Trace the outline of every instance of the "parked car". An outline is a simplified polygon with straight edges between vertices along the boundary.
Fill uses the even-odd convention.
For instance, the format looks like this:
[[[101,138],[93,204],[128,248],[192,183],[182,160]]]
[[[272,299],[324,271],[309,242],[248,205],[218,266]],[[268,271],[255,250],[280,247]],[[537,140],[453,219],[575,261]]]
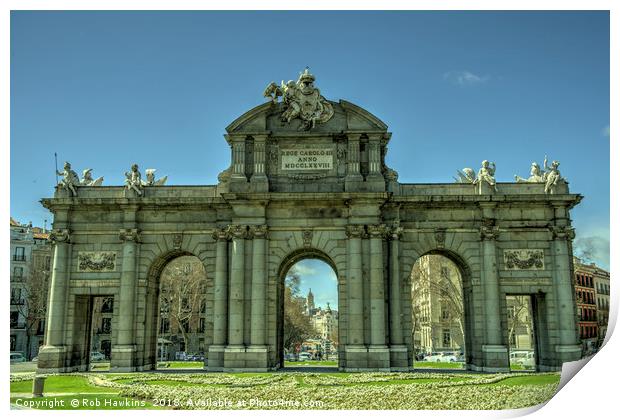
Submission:
[[[10,363],[15,363],[24,362],[27,360],[26,359],[21,352],[11,352],[10,355]]]
[[[32,358],[31,361],[34,362],[38,362],[38,356],[36,356]]]
[[[442,358],[444,357],[444,353],[442,352],[432,352],[432,353],[424,357],[423,361],[435,362],[439,362],[443,361]]]
[[[301,361],[307,361],[311,360],[312,356],[310,353],[306,352],[300,352],[299,355],[298,360]]]
[[[105,360],[106,358],[104,354],[100,352],[95,351],[90,353],[90,361],[92,362],[96,362]]]

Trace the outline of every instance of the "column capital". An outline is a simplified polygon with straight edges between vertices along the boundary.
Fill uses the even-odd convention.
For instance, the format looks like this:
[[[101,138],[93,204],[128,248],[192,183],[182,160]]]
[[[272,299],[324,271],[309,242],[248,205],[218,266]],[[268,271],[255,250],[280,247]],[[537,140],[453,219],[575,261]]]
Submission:
[[[349,239],[356,238],[362,238],[365,232],[364,230],[364,226],[362,225],[347,225],[346,228],[346,234]]]
[[[558,239],[573,240],[575,237],[575,231],[573,227],[567,226],[558,226],[554,225],[549,227],[553,240]]]
[[[497,240],[499,236],[499,227],[497,226],[487,226],[483,225],[480,229],[480,235],[482,240]]]
[[[268,237],[268,227],[265,225],[253,225],[249,226],[248,238],[251,239],[267,239]]]
[[[230,239],[230,235],[228,230],[227,227],[223,227],[225,228],[218,228],[213,231],[212,236],[216,241],[227,241]]]
[[[389,228],[389,235],[390,239],[394,241],[398,241],[401,237],[403,233],[404,229],[401,227],[397,225],[396,225]]]
[[[386,236],[388,232],[388,229],[387,229],[385,224],[379,224],[375,225],[368,225],[368,233],[371,238],[382,238]]]
[[[243,225],[229,225],[227,229],[228,233],[230,234],[233,239],[243,239],[247,238],[247,227]]]
[[[131,228],[133,229],[120,229],[119,232],[119,239],[123,242],[139,242],[140,238],[139,237],[139,230],[135,228]]]
[[[70,243],[70,233],[69,229],[52,229],[49,236],[49,240],[54,244],[63,243]]]

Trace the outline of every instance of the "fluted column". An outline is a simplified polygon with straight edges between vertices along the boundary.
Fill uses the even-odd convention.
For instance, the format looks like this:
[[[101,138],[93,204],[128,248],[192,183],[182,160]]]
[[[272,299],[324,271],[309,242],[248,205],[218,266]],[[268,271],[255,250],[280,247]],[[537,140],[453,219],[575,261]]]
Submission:
[[[232,159],[231,157],[232,166],[231,180],[237,179],[242,181],[246,181],[245,168],[246,161],[245,154],[245,136],[230,136],[230,141],[232,153]]]
[[[361,252],[361,239],[364,229],[362,225],[348,225],[346,232],[348,237],[347,244],[347,292],[348,314],[347,318],[348,328],[348,345],[357,346],[362,346],[364,343],[363,339],[364,335],[363,308],[363,290],[362,275]]]
[[[400,280],[400,268],[399,264],[400,244],[400,236],[402,232],[402,228],[398,227],[393,227],[390,232],[390,264],[389,268],[390,284],[390,341],[392,345],[399,345],[403,344],[403,340],[401,316],[401,303]]]
[[[348,135],[347,171],[346,178],[347,181],[361,181],[362,177],[360,173],[360,138],[359,134]]]
[[[45,342],[46,346],[60,346],[64,345],[64,330],[66,323],[65,314],[66,310],[68,279],[68,274],[67,259],[70,252],[70,235],[68,229],[53,229],[50,234],[50,239],[54,246],[53,266],[51,276],[50,292],[48,304],[46,333]]]
[[[382,177],[381,172],[381,135],[370,135],[368,145],[369,149],[368,153],[369,161],[369,177]]]
[[[381,224],[377,225],[372,225],[368,226],[370,238],[370,310],[371,346],[385,346],[385,291],[384,278],[383,255],[383,239],[385,232],[385,226]]]
[[[214,232],[213,237],[217,241],[216,248],[215,280],[214,289],[214,318],[213,345],[221,346],[226,344],[227,332],[227,317],[228,295],[228,242],[229,236],[227,230],[223,229],[219,229]]]
[[[232,236],[232,250],[229,297],[229,311],[228,342],[229,346],[244,346],[244,301],[245,241],[247,233],[246,226],[235,225],[230,227],[230,232]]]
[[[121,229],[119,233],[119,239],[123,242],[122,253],[122,269],[120,282],[119,299],[119,316],[117,338],[117,345],[122,346],[131,346],[135,344],[134,330],[134,323],[136,287],[136,271],[137,243],[139,238],[137,229],[134,228],[130,229]]]
[[[266,245],[267,227],[263,225],[249,227],[252,238],[253,255],[252,256],[252,285],[251,308],[251,346],[262,346],[266,344],[265,333],[266,325],[265,299],[266,301],[266,273],[265,269],[266,261]]]

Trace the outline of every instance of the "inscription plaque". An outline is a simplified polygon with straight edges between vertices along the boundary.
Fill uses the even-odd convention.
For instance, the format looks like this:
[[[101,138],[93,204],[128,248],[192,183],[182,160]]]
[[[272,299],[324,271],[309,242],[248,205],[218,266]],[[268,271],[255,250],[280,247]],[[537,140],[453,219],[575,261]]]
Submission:
[[[281,149],[281,169],[297,171],[302,170],[311,170],[315,171],[320,170],[331,170],[333,167],[333,153],[332,149],[326,148],[305,148],[303,149]]]

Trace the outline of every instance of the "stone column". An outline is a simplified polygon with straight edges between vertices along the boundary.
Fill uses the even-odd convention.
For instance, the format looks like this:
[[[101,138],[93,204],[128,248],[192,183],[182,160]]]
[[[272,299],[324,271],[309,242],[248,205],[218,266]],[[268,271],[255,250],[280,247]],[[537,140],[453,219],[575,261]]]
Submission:
[[[47,322],[45,340],[45,346],[60,347],[64,345],[64,338],[65,326],[67,321],[65,317],[67,299],[68,277],[69,268],[67,264],[70,253],[70,235],[68,229],[53,229],[50,234],[50,239],[54,247],[53,262],[50,286],[50,293],[48,303]]]
[[[403,341],[401,313],[400,269],[399,261],[400,249],[400,243],[399,239],[403,229],[399,227],[393,227],[390,232],[391,241],[390,244],[390,304],[390,343],[393,345],[402,345]]]
[[[228,332],[227,327],[228,282],[228,232],[224,229],[219,229],[214,232],[213,237],[217,241],[216,248],[216,256],[214,288],[214,320],[213,345],[220,346],[225,346]]]
[[[361,238],[364,232],[363,225],[349,225],[346,232],[348,237],[347,246],[347,296],[348,312],[347,316],[348,330],[348,346],[364,346],[363,335],[364,328],[363,315],[363,289],[362,276],[361,253]]]
[[[573,283],[573,273],[571,269],[571,260],[572,256],[569,250],[569,243],[574,237],[574,229],[567,225],[555,225],[550,228],[553,240],[553,281],[559,332],[559,344],[555,349],[558,354],[558,367],[564,362],[581,359],[581,348],[579,344],[576,329],[575,299]],[[566,223],[567,219],[561,216],[567,211],[562,206],[555,209],[557,222]]]
[[[268,192],[268,181],[265,170],[266,152],[266,145],[267,135],[253,135],[254,142],[254,146],[253,159],[254,157],[253,173],[250,181],[253,185],[254,192]]]
[[[232,155],[231,159],[232,165],[231,177],[231,181],[235,181],[234,180],[246,182],[245,167],[245,136],[232,136],[232,135],[228,138],[231,145]]]
[[[481,370],[498,372],[503,371],[509,371],[509,361],[507,349],[502,340],[503,331],[501,327],[500,293],[498,273],[496,241],[499,236],[499,228],[495,224],[495,218],[484,217],[480,231],[482,254],[482,283],[484,292],[485,304],[484,316],[485,320],[485,343],[482,347],[484,364]],[[492,207],[483,207],[483,214],[490,214],[494,211]]]
[[[381,135],[370,135],[368,144],[369,148],[369,177],[378,177],[383,179],[381,172]]]
[[[363,180],[363,179],[360,173],[360,134],[349,134],[348,137],[347,169],[345,181],[348,182],[358,182]]]
[[[266,273],[265,269],[266,261],[266,245],[267,227],[264,225],[250,226],[250,233],[253,237],[252,244],[253,248],[252,263],[252,285],[251,308],[251,346],[264,346],[266,343],[265,335],[266,329],[266,313],[265,309],[266,301]]]
[[[369,225],[368,229],[370,237],[370,310],[371,346],[385,346],[385,297],[383,255],[383,237],[385,233],[385,225]]]
[[[126,228],[119,231],[119,239],[123,242],[122,251],[122,267],[119,291],[119,306],[117,328],[117,338],[112,350],[112,356],[110,370],[118,372],[130,372],[135,370],[135,322],[136,292],[137,282],[136,273],[137,243],[139,240],[138,229],[134,228]],[[135,220],[135,210],[127,210],[125,216],[131,225]]]
[[[232,236],[232,252],[230,280],[229,301],[229,312],[228,341],[229,347],[244,347],[244,312],[245,248],[245,239],[247,235],[246,226],[235,225],[230,227],[230,232]]]

